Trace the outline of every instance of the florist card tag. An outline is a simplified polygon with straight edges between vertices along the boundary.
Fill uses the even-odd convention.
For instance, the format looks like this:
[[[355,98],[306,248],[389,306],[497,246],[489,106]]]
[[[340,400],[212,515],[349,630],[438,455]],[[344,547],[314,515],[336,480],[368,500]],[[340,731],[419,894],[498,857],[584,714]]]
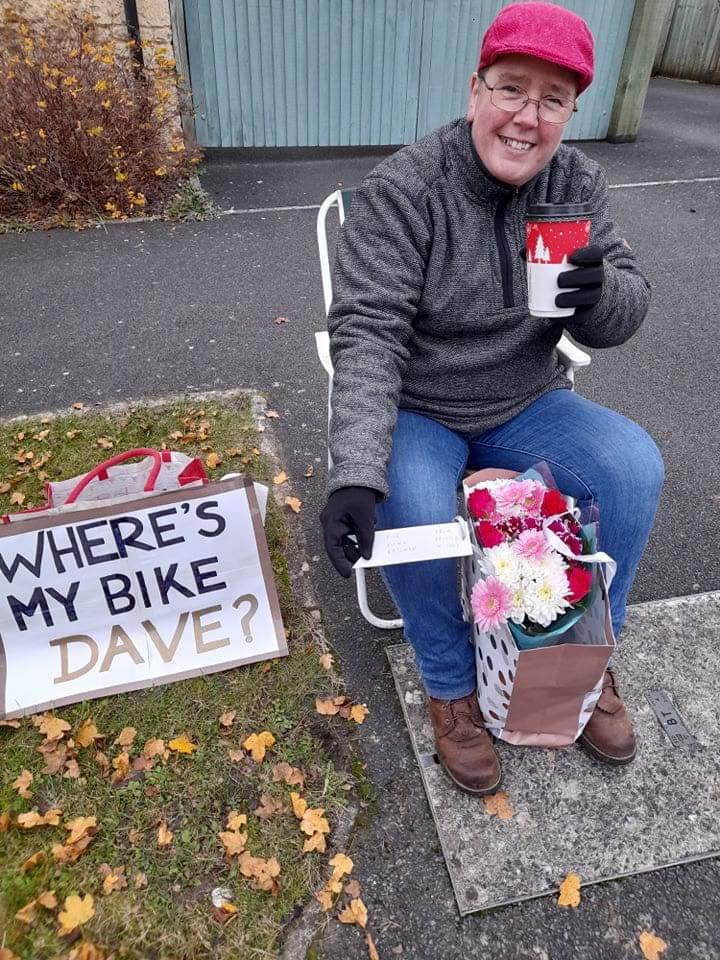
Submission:
[[[461,516],[450,522],[442,524],[431,524],[380,531],[376,531],[372,556],[368,561],[361,557],[356,563],[354,567],[365,568],[471,555],[472,549],[467,523]]]

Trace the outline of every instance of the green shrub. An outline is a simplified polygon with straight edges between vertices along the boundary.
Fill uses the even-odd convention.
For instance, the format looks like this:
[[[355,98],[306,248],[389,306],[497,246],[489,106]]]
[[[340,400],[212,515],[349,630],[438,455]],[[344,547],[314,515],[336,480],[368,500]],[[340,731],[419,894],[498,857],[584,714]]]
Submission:
[[[5,8],[0,25],[0,148],[0,220],[40,222],[46,225],[65,224],[101,217],[116,219],[160,211],[199,162],[199,151],[186,148],[178,122],[178,106],[184,95],[170,50],[149,40],[142,43],[144,66],[141,70],[132,55],[133,41],[120,41],[104,35],[93,14],[61,3],[53,5],[44,21],[30,21],[12,8]]]

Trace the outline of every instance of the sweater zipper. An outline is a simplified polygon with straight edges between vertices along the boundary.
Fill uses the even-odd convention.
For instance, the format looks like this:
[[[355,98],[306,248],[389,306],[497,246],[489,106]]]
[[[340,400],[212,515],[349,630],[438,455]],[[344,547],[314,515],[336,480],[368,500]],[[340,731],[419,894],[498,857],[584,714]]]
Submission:
[[[512,286],[512,267],[509,248],[505,231],[505,213],[508,201],[500,200],[494,218],[494,231],[500,259],[503,293],[503,304],[505,308],[515,306]],[[517,196],[518,192],[517,187],[513,192],[513,197]]]

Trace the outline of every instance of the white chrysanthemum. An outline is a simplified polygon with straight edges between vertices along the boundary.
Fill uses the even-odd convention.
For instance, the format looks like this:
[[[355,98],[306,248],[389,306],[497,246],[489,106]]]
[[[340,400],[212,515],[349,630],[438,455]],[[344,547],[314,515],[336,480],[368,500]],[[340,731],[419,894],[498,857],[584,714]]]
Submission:
[[[525,594],[525,606],[528,617],[537,623],[545,627],[549,626],[554,620],[570,606],[565,596],[568,591],[568,582],[563,569],[549,567],[543,569],[531,582],[526,583]]]
[[[509,543],[503,543],[485,550],[485,558],[491,567],[495,576],[514,591],[519,588],[527,566],[525,560],[514,551]]]

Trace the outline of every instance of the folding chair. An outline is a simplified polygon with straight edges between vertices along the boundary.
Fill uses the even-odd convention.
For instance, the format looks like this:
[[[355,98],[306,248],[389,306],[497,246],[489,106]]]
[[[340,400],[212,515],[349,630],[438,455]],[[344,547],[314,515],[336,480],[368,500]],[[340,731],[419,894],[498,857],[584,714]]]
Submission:
[[[346,209],[348,209],[352,200],[352,190],[339,190],[330,194],[321,204],[317,218],[317,236],[325,310],[327,316],[333,299],[332,278],[327,238],[327,218],[329,210],[336,208],[340,228],[344,222]],[[403,627],[402,618],[390,619],[378,617],[368,607],[365,569],[355,568],[356,588],[358,602],[361,613],[370,624],[381,629],[399,629]],[[592,358],[563,335],[556,348],[566,375],[574,387],[576,370],[590,365]],[[328,376],[328,426],[330,421],[333,368],[330,352],[330,343],[328,331],[315,332],[316,347],[319,359]],[[328,449],[328,468],[332,466],[331,455]]]

